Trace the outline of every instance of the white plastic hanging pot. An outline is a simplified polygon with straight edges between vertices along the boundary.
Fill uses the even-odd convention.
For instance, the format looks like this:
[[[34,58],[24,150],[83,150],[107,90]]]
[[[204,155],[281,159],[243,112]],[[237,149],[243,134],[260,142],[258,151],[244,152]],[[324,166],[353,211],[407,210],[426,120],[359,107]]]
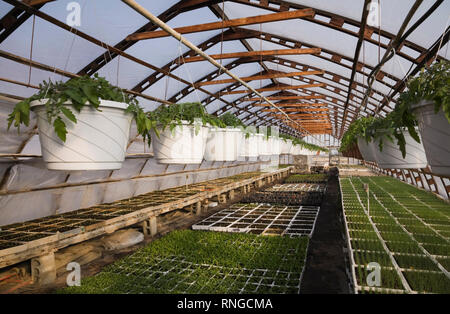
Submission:
[[[293,145],[292,144],[292,140],[290,139],[282,139],[280,140],[281,146],[280,153],[283,154],[289,154],[291,151]]]
[[[269,136],[268,143],[268,150],[271,156],[272,155],[279,155],[280,153],[280,146],[281,144],[279,138],[274,136]]]
[[[358,147],[362,156],[365,161],[376,162],[377,160],[377,154],[376,156],[378,149],[376,143],[372,142],[367,143],[367,142],[364,138],[360,137],[358,137],[357,141]]]
[[[76,115],[77,123],[72,122],[64,116],[62,118],[68,131],[65,143],[56,135],[53,125],[49,124],[47,118],[45,104],[47,99],[31,101],[30,107],[36,114],[43,159],[49,170],[109,170],[120,169],[125,158],[132,118],[132,114],[124,113],[129,104],[114,101],[100,100],[100,111],[90,106],[84,106],[79,113],[68,101],[65,105]]]
[[[237,160],[240,153],[241,148],[242,132],[239,128],[210,128],[207,138],[205,154],[204,158],[208,161],[233,161]]]
[[[425,168],[427,165],[427,160],[423,144],[417,142],[412,138],[407,129],[403,129],[403,134],[405,138],[406,144],[405,146],[406,150],[406,155],[404,159],[398,146],[394,143],[387,139],[388,138],[383,139],[383,151],[377,151],[376,156],[377,162],[379,167],[385,169],[393,169],[398,168],[402,169]],[[416,132],[418,129],[416,126]],[[396,142],[396,139],[393,140]]]
[[[258,151],[260,156],[266,156],[271,155],[268,138],[263,134],[257,134],[258,147]]]
[[[242,147],[240,156],[243,157],[257,158],[259,156],[258,147],[258,138],[257,134],[250,133],[247,137],[242,131],[241,136],[241,143]]]
[[[437,113],[434,112],[434,103],[427,101],[422,101],[412,107],[418,119],[418,124],[426,156],[431,169],[432,173],[444,176],[450,176],[450,124],[444,114],[442,109]]]
[[[168,164],[200,164],[202,161],[205,153],[206,143],[209,128],[198,124],[191,124],[187,121],[182,121],[182,125],[177,125],[172,132],[168,126],[165,130],[159,129],[159,138],[153,130],[151,134],[153,146],[154,156],[159,163]]]

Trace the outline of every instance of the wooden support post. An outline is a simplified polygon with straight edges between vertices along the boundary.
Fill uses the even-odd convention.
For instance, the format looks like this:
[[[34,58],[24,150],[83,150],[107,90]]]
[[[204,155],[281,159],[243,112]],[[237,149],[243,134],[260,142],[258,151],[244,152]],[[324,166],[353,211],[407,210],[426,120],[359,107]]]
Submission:
[[[200,201],[196,203],[196,210],[195,212],[197,216],[202,214],[202,208],[203,210],[202,201],[201,203]]]
[[[52,283],[56,280],[56,268],[54,252],[53,252],[31,259],[31,265],[32,281],[41,285],[44,285]]]
[[[235,198],[235,190],[233,189],[229,191],[229,199],[232,200]]]
[[[223,204],[227,202],[227,198],[225,193],[223,194],[221,194],[218,196],[219,204]]]
[[[143,222],[143,232],[145,236],[155,236],[157,233],[157,218],[158,217],[154,216]]]

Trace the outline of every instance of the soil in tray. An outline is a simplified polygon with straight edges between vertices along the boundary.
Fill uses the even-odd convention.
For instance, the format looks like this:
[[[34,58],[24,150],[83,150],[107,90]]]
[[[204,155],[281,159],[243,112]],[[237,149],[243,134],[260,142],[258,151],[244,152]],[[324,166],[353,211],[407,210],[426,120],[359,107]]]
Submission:
[[[262,234],[264,231],[264,229],[251,229],[249,232],[249,233],[254,234]]]
[[[237,223],[233,224],[229,227],[232,228],[246,228],[250,225],[249,224],[241,223]]]
[[[10,241],[22,236],[23,234],[24,233],[16,232],[4,231],[0,231],[0,240],[9,241]]]
[[[230,223],[229,223],[219,222],[221,223],[216,223],[212,226],[215,227],[226,227],[230,226]]]
[[[16,239],[14,240],[16,241],[25,242],[29,242],[40,239],[51,236],[51,234],[37,233],[35,234],[28,234],[23,236]]]
[[[9,248],[18,246],[23,244],[23,243],[11,241],[0,241],[0,250],[4,250]]]

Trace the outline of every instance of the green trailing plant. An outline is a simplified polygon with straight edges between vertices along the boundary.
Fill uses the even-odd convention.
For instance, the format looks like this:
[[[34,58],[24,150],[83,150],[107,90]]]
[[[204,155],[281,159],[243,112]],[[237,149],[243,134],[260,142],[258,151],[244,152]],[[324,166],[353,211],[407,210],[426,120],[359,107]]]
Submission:
[[[297,138],[293,139],[293,145],[299,145],[304,148],[311,151],[316,151],[329,152],[329,150],[320,146],[314,144],[308,143],[302,139]]]
[[[203,126],[209,125],[217,127],[227,127],[218,117],[208,114],[205,109],[200,103],[196,102],[194,103],[183,103],[168,105],[162,105],[152,112],[147,113],[148,118],[151,122],[151,127],[159,137],[159,130],[164,130],[168,127],[173,132],[176,127],[183,125],[183,121],[187,121],[191,125],[195,125],[197,134],[203,124]],[[193,123],[199,121],[202,123]]]
[[[244,129],[245,125],[243,123],[237,116],[230,112],[226,112],[226,113],[219,117],[219,118],[223,123],[226,126],[235,127],[233,128],[243,127]]]
[[[450,61],[442,59],[441,61],[435,63],[427,68],[422,68],[418,76],[411,79],[407,82],[407,90],[400,95],[396,106],[404,107],[408,115],[402,116],[405,118],[410,119],[414,119],[408,116],[411,114],[411,107],[423,100],[432,101],[434,104],[435,113],[442,109],[450,124]],[[405,121],[406,124],[409,121]]]
[[[118,87],[111,85],[106,79],[95,74],[94,77],[83,76],[69,79],[67,82],[58,81],[60,82],[45,81],[39,85],[39,89],[38,93],[16,104],[13,110],[8,117],[8,129],[13,125],[20,131],[21,123],[28,127],[30,120],[30,105],[32,101],[40,100],[44,102],[48,122],[53,125],[56,135],[64,142],[66,141],[67,127],[64,121],[64,117],[74,123],[77,123],[76,113],[79,113],[83,107],[88,106],[100,111],[100,100],[108,100],[127,103],[129,105],[125,112],[133,115],[137,125],[138,132],[146,139],[150,140],[149,131],[153,127],[151,122],[148,118],[136,99],[125,93]]]
[[[361,117],[361,118],[352,122],[348,129],[344,134],[342,138],[341,143],[339,150],[340,152],[344,152],[350,149],[352,145],[357,144],[358,137],[363,137],[367,141],[369,141],[371,137],[369,133],[369,127],[373,122],[375,118],[371,117]]]

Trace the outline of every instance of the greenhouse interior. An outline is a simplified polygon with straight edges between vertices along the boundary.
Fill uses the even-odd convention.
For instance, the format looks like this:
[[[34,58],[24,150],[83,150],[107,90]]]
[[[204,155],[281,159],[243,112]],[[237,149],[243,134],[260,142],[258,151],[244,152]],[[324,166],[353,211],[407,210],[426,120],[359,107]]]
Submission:
[[[449,52],[450,1],[438,0],[108,0],[1,0],[0,5],[0,294],[174,294],[186,309],[198,306],[181,295],[239,295],[239,308],[273,308],[272,296],[305,294],[450,294],[450,71]]]

